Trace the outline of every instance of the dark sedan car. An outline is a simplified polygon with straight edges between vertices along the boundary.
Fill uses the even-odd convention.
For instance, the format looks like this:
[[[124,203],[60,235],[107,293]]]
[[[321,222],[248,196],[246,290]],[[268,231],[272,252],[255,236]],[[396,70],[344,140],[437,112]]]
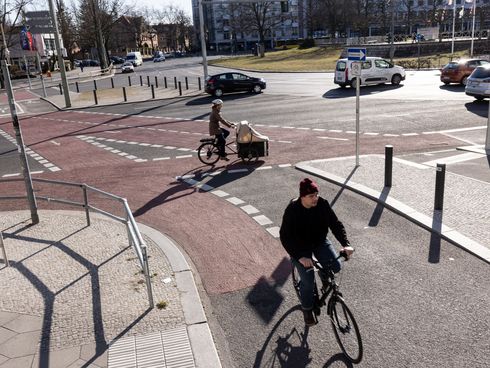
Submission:
[[[125,59],[117,56],[112,56],[111,55],[110,60],[113,64],[123,64],[125,61]]]
[[[245,91],[259,93],[266,88],[266,81],[262,78],[257,78],[248,76],[241,73],[231,72],[209,76],[206,82],[205,92],[219,97],[223,95],[223,93]]]

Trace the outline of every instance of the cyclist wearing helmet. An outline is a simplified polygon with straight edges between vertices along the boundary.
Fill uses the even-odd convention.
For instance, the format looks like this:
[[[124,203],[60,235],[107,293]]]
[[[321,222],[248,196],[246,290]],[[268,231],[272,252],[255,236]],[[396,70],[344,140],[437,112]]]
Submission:
[[[228,161],[229,160],[226,156],[225,149],[226,139],[230,133],[229,131],[225,129],[220,127],[220,123],[230,128],[235,126],[233,123],[229,122],[222,117],[220,111],[223,105],[223,101],[220,99],[216,99],[212,101],[212,110],[210,115],[209,126],[209,134],[215,136],[217,140],[217,144],[219,152],[220,159]]]

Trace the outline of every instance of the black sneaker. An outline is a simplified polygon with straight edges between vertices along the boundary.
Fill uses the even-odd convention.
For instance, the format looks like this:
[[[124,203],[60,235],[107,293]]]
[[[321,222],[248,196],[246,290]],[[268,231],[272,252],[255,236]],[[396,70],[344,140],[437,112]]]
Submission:
[[[305,325],[310,327],[316,325],[318,322],[314,315],[313,310],[303,310]]]

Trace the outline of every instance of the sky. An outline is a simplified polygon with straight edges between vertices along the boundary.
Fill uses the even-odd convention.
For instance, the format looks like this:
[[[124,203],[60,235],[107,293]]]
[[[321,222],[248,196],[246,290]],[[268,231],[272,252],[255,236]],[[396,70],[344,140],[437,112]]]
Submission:
[[[146,6],[152,8],[158,9],[162,9],[170,5],[174,5],[184,10],[192,20],[192,0],[137,0],[135,5],[140,6]],[[132,0],[124,0],[129,4],[134,4],[135,2]]]

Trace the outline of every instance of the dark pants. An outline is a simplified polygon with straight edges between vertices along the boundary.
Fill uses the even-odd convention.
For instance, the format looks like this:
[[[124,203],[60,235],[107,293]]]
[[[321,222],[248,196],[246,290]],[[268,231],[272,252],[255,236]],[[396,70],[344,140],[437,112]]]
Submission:
[[[315,277],[313,268],[305,268],[298,260],[292,259],[293,264],[297,268],[300,278],[300,292],[302,308],[305,310],[312,310],[314,303],[314,277]],[[341,268],[341,264],[340,260],[334,260],[338,257],[334,247],[328,239],[325,239],[325,242],[321,245],[313,249],[313,254],[324,269],[331,269],[334,273],[338,273]]]
[[[227,130],[223,128],[219,128],[221,129],[221,134],[219,134],[215,135],[215,136],[217,140],[217,144],[219,156],[223,157],[226,156],[225,149],[226,139],[229,135],[231,133]]]

